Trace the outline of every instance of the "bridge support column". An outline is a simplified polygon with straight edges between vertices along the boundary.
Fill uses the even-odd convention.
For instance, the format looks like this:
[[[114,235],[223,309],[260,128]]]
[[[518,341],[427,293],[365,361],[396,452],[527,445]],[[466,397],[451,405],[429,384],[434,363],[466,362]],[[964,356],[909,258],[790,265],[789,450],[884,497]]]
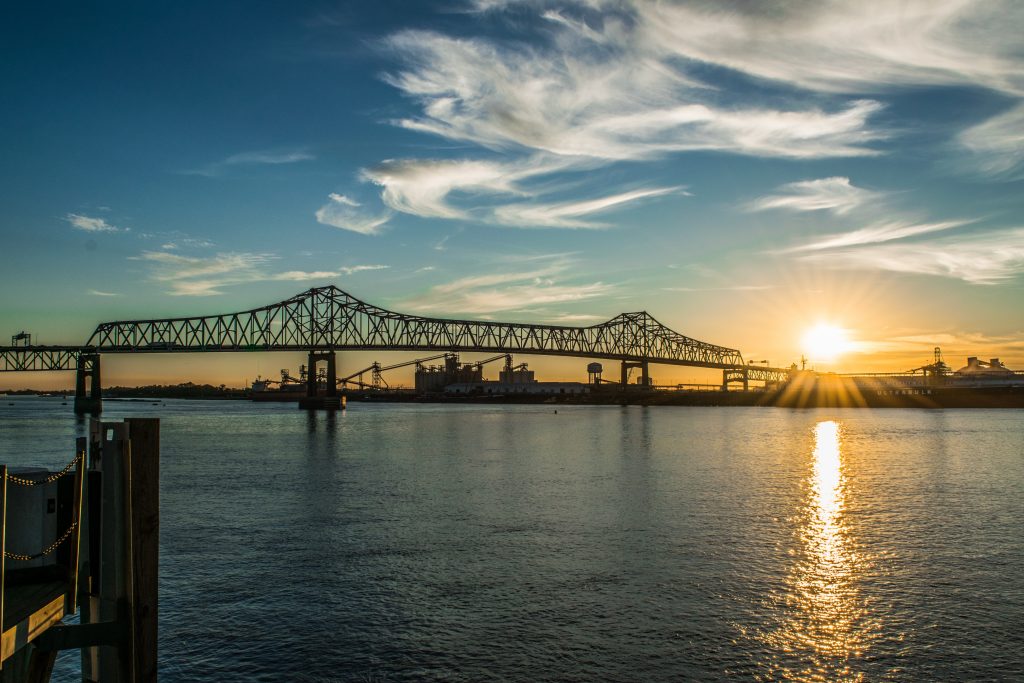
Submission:
[[[76,389],[74,403],[74,413],[79,414],[99,414],[102,410],[102,396],[100,366],[100,354],[81,354],[78,359],[76,374]],[[87,377],[90,383],[87,389]]]
[[[313,350],[308,353],[307,376],[307,396],[299,401],[299,407],[305,409],[320,409],[335,410],[344,408],[343,398],[339,397],[337,387],[336,352],[332,351],[320,352]],[[323,396],[319,395],[318,380],[318,365],[321,361],[326,363],[326,384]]]
[[[623,391],[629,387],[628,380],[628,376],[630,368],[638,368],[642,371],[639,385],[642,389],[650,389],[649,365],[648,361],[622,361],[621,368],[621,384]]]
[[[740,369],[727,369],[723,370],[723,376],[722,391],[728,391],[730,383],[737,382],[742,382],[743,387],[743,391],[749,391],[749,371],[745,368]]]

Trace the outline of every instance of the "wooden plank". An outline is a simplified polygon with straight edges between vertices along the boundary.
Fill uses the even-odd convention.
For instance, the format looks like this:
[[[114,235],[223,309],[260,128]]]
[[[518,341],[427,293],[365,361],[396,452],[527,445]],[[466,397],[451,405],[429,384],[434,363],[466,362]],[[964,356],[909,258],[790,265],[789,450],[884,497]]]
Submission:
[[[160,464],[159,419],[128,419],[128,432],[131,445],[130,472],[131,495],[132,609],[133,668],[136,682],[157,682],[159,531],[159,468]]]
[[[0,639],[0,661],[8,659],[17,651],[25,646],[52,625],[59,622],[65,615],[64,609],[66,584],[62,582],[50,582],[43,584],[30,584],[12,589],[9,593],[7,623],[12,624],[5,629]],[[28,605],[36,605],[35,609]]]
[[[62,593],[30,616],[27,621],[27,637],[29,641],[33,640],[37,637],[51,625],[60,621],[64,615],[64,602],[65,594],[62,590]]]
[[[72,504],[72,522],[75,528],[70,540],[70,549],[67,566],[69,585],[66,612],[70,614],[76,611],[78,604],[78,578],[80,563],[82,527],[82,514],[87,442],[86,437],[79,437],[76,442],[76,454],[78,461],[75,469],[74,486],[74,496]]]

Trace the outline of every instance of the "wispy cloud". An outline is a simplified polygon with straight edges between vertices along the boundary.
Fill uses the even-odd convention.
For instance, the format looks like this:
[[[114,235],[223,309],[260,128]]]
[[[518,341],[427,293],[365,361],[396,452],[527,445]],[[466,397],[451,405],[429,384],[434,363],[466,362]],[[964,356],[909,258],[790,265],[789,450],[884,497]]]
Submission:
[[[568,277],[573,261],[561,255],[537,258],[534,269],[490,273],[463,277],[431,288],[422,295],[408,299],[400,304],[405,310],[474,315],[481,315],[505,311],[519,311],[532,307],[580,301],[604,295],[612,291],[612,286],[601,282],[575,283]]]
[[[733,69],[753,76],[826,92],[876,92],[887,87],[905,85],[981,85],[1005,93],[1021,94],[1024,89],[1019,48],[1019,28],[1024,20],[1024,9],[1013,0],[979,2],[968,0],[905,0],[896,4],[887,0],[864,0],[854,3],[721,4],[630,2],[636,24],[634,31],[652,51]]]
[[[724,93],[692,76],[697,61],[682,59],[679,51],[651,38],[644,4],[589,3],[604,12],[598,22],[575,2],[519,3],[548,22],[532,44],[468,37],[453,37],[422,30],[403,31],[388,38],[384,45],[403,65],[384,78],[419,105],[419,113],[394,121],[395,125],[462,143],[469,142],[490,151],[490,159],[390,160],[363,171],[362,178],[381,187],[381,201],[392,210],[424,217],[475,221],[522,227],[575,228],[607,227],[580,217],[608,209],[614,204],[666,193],[661,183],[635,182],[632,188],[595,188],[594,177],[581,174],[616,163],[649,160],[689,151],[716,151],[745,155],[798,159],[870,156],[882,153],[873,143],[888,138],[889,132],[869,123],[884,105],[871,99],[819,100],[809,107],[773,108],[737,92]],[[580,172],[574,197],[555,196],[550,182],[539,183],[541,177]],[[510,3],[489,3],[489,10],[500,10]],[[603,190],[605,199],[592,199]]]
[[[959,144],[971,153],[974,166],[983,173],[995,176],[1017,176],[1024,168],[1024,104],[1019,104],[1008,111],[962,132],[958,138]]]
[[[278,281],[299,281],[322,280],[338,277],[341,272],[329,271],[288,271],[277,273],[269,276],[268,279]]]
[[[552,323],[577,324],[583,324],[603,321],[605,318],[602,316],[590,314],[579,314],[562,313],[547,316],[545,320]]]
[[[86,293],[92,296],[108,297],[112,297],[119,296],[119,293],[107,292],[93,289],[89,289]]]
[[[123,232],[128,229],[118,227],[109,223],[103,218],[93,217],[72,213],[68,213],[64,218],[73,228],[88,232]]]
[[[866,0],[856,3],[667,3],[638,0],[476,0],[468,5],[474,11],[532,13],[540,22],[515,22],[527,35],[518,42],[409,29],[389,37],[384,44],[400,63],[384,79],[418,104],[418,113],[393,121],[396,125],[461,143],[470,142],[499,155],[499,161],[393,161],[366,172],[364,178],[381,185],[383,202],[394,210],[426,217],[482,220],[550,227],[584,227],[540,209],[523,212],[523,201],[508,202],[511,192],[535,201],[543,192],[509,176],[509,164],[537,165],[539,158],[562,160],[566,171],[583,162],[595,167],[619,162],[648,160],[691,151],[713,151],[762,157],[805,159],[874,156],[886,151],[877,143],[898,134],[878,122],[883,105],[876,96],[906,86],[979,86],[1019,99],[1024,96],[1024,66],[1017,33],[1024,20],[1024,5],[1007,0],[905,0]],[[845,213],[876,197],[839,177],[794,185],[752,207]],[[1016,110],[965,131],[959,141],[978,156],[979,167],[1000,174],[1021,165],[1020,112]],[[743,73],[786,97],[751,97],[751,90],[726,79],[705,82],[709,68]],[[466,200],[463,206],[449,200],[456,192]],[[581,183],[583,197],[596,193]],[[801,102],[799,92],[817,91]]]
[[[275,272],[269,267],[279,258],[274,254],[241,252],[221,253],[210,256],[191,256],[165,251],[145,251],[129,259],[151,264],[150,279],[168,285],[168,294],[183,296],[209,296],[223,294],[225,287],[254,282],[291,282],[324,281],[361,272],[381,270],[390,266],[380,264],[370,264],[339,267],[335,270],[319,270],[315,271],[295,270]]]
[[[1024,331],[1011,335],[992,335],[979,332],[962,331],[948,332],[905,334],[889,337],[880,343],[890,343],[894,350],[905,349],[907,344],[915,344],[927,347],[932,347],[939,345],[945,348],[960,348],[975,349],[987,347],[1024,349]]]
[[[154,267],[150,275],[152,280],[165,283],[170,287],[167,293],[177,296],[209,296],[222,294],[224,286],[265,279],[260,268],[275,258],[268,254],[244,253],[223,253],[208,257],[195,257],[161,251],[144,251],[131,259],[152,263]]]
[[[830,251],[819,251],[802,255],[800,259],[825,265],[844,268],[858,268],[949,277],[975,284],[992,285],[1012,279],[1024,272],[1024,228],[960,235],[923,242],[874,244]]]
[[[972,222],[967,220],[957,220],[933,223],[917,223],[898,221],[878,223],[845,233],[830,236],[805,244],[773,252],[782,254],[825,250],[851,246],[880,243],[903,239],[909,237],[948,230],[966,225]]]
[[[177,250],[183,247],[204,249],[216,246],[214,242],[205,239],[182,236],[178,232],[178,236],[171,241],[164,242],[160,246],[160,250]],[[155,237],[158,235],[147,234],[143,234],[139,237],[150,238]],[[164,234],[165,239],[168,235]]]
[[[256,267],[266,264],[274,258],[272,255],[251,253],[223,253],[210,257],[194,257],[160,251],[144,251],[133,259],[157,263],[159,267],[152,277],[160,281],[173,281],[213,275],[254,271]]]
[[[495,193],[517,193],[513,183],[522,175],[507,164],[473,160],[389,160],[363,172],[364,178],[382,187],[381,197],[384,203],[393,210],[424,217],[456,219],[468,217],[465,212],[447,203],[448,195],[456,190]]]
[[[372,216],[363,210],[360,203],[342,194],[332,193],[328,196],[330,201],[315,212],[316,219],[319,223],[346,230],[366,235],[376,235],[391,217],[391,212],[387,211]]]
[[[183,171],[184,174],[214,177],[221,175],[232,168],[241,166],[290,164],[305,161],[315,160],[315,156],[303,148],[287,150],[272,150],[252,151],[235,154],[199,168]]]
[[[828,210],[839,215],[843,215],[870,203],[876,202],[886,194],[853,186],[847,177],[830,177],[819,179],[789,183],[779,187],[776,193],[758,198],[749,204],[747,208],[751,211],[759,211],[771,209],[783,209],[795,211],[807,211]]]
[[[391,267],[387,265],[377,264],[368,264],[364,265],[347,266],[340,268],[341,274],[350,275],[361,272],[383,270]]]
[[[821,109],[779,110],[748,106],[722,106],[674,64],[679,54],[666,48],[657,53],[641,44],[642,34],[608,19],[600,49],[594,49],[594,29],[579,31],[572,22],[559,22],[562,29],[552,50],[503,46],[483,39],[457,39],[426,31],[406,31],[393,36],[387,43],[410,67],[388,77],[388,82],[422,103],[422,116],[397,121],[401,126],[455,140],[471,141],[495,150],[519,147],[560,156],[620,160],[660,157],[674,151],[715,150],[751,155],[796,158],[870,155],[878,152],[865,145],[885,135],[867,128],[867,119],[882,106],[869,100],[853,101],[829,112]]]
[[[674,194],[688,194],[680,187],[664,187],[638,190],[587,200],[556,203],[510,204],[499,207],[494,211],[495,220],[503,224],[518,227],[548,227],[595,229],[611,227],[609,224],[586,220],[582,217],[615,209],[642,199]]]

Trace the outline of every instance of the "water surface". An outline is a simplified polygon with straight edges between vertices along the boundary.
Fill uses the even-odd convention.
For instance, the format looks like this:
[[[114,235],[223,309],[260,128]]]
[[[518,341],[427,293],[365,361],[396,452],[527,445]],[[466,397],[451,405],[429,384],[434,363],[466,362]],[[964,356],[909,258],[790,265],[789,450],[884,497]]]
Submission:
[[[344,414],[308,414],[285,405],[167,400],[158,405],[109,401],[103,419],[153,415],[162,419],[160,670],[162,681],[679,680],[1004,680],[1021,676],[1024,645],[1024,411],[621,407],[353,404]],[[64,465],[84,427],[58,399],[7,398],[0,407],[0,462]],[[74,681],[78,657],[65,653],[53,680]]]

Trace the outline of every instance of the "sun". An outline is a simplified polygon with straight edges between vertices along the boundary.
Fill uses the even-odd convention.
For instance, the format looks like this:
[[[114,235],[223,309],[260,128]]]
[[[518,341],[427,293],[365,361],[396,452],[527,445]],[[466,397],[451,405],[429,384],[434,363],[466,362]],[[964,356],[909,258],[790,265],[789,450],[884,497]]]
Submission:
[[[811,361],[832,362],[853,348],[846,329],[835,325],[826,323],[819,323],[804,333],[801,341],[802,351]]]

